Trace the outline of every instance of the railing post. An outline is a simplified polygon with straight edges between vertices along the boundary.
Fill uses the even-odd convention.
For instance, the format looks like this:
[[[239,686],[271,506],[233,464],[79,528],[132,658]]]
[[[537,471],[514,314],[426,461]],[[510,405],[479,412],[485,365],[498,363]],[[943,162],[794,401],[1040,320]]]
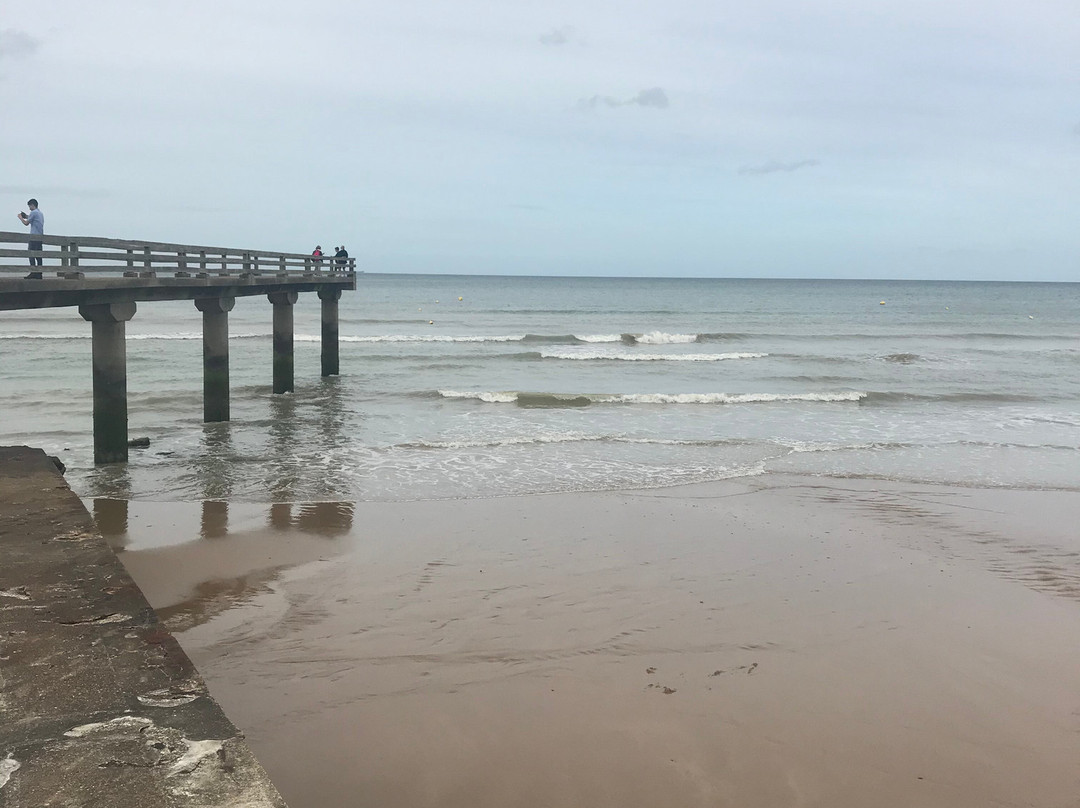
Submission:
[[[190,273],[187,272],[187,266],[186,251],[177,251],[177,270],[175,274],[176,277],[190,277]]]
[[[70,242],[69,249],[69,266],[75,267],[79,266],[79,261],[78,246],[76,242]]]
[[[151,260],[151,248],[147,246],[143,251],[143,263],[144,269],[140,276],[151,278],[156,277],[156,274],[153,268]]]
[[[134,265],[133,256],[133,249],[129,247],[126,251],[127,257],[126,264],[129,269],[133,269]]]
[[[205,250],[199,252],[200,258],[200,273],[206,273],[207,269],[207,254]]]
[[[228,253],[222,253],[221,258],[221,270],[218,276],[228,276],[230,273],[228,262]]]
[[[68,267],[67,250],[67,244],[59,244],[60,258],[60,264],[61,268]]]

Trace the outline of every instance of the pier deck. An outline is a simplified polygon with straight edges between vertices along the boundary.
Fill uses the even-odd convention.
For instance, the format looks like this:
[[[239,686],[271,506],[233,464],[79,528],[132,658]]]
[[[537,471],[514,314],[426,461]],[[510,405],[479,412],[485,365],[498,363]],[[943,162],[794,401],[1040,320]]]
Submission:
[[[280,277],[271,274],[194,277],[96,277],[69,279],[45,276],[41,281],[0,277],[0,311],[65,307],[132,302],[144,302],[266,295],[284,292],[300,293],[333,290],[343,291],[355,289],[355,278],[351,273],[324,272],[309,275],[293,273]]]

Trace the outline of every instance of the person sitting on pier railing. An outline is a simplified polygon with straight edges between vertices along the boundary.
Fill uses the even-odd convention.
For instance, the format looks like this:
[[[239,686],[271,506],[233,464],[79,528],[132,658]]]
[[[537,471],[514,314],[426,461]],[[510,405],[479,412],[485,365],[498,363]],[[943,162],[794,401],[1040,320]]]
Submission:
[[[29,226],[31,235],[43,235],[44,221],[43,213],[38,208],[38,201],[32,197],[27,203],[30,213],[20,212],[18,218],[24,226]],[[32,269],[25,279],[42,279],[42,271],[34,271],[33,266],[42,267],[43,259],[38,256],[30,255],[29,262]],[[43,246],[41,241],[29,240],[28,245],[28,252],[40,252]]]

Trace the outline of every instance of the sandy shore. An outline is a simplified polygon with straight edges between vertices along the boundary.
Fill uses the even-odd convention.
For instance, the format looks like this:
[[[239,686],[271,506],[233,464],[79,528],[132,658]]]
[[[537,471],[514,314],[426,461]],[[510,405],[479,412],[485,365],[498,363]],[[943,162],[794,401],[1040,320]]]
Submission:
[[[349,806],[531,807],[740,806],[948,806],[1076,806],[1080,788],[1080,494],[1059,492],[989,491],[857,481],[773,477],[661,490],[419,503],[287,506],[97,503],[95,510],[129,570],[178,637],[293,808]]]

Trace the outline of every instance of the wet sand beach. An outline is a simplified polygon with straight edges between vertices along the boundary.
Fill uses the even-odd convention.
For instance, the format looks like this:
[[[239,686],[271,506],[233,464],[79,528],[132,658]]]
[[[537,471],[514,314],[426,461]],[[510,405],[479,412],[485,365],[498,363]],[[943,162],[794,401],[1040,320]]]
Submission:
[[[292,808],[347,806],[620,806],[979,806],[1076,806],[1080,801],[1080,493],[977,489],[793,476],[768,477],[649,490],[399,503],[280,505],[95,501],[92,507],[128,569],[183,645]]]

